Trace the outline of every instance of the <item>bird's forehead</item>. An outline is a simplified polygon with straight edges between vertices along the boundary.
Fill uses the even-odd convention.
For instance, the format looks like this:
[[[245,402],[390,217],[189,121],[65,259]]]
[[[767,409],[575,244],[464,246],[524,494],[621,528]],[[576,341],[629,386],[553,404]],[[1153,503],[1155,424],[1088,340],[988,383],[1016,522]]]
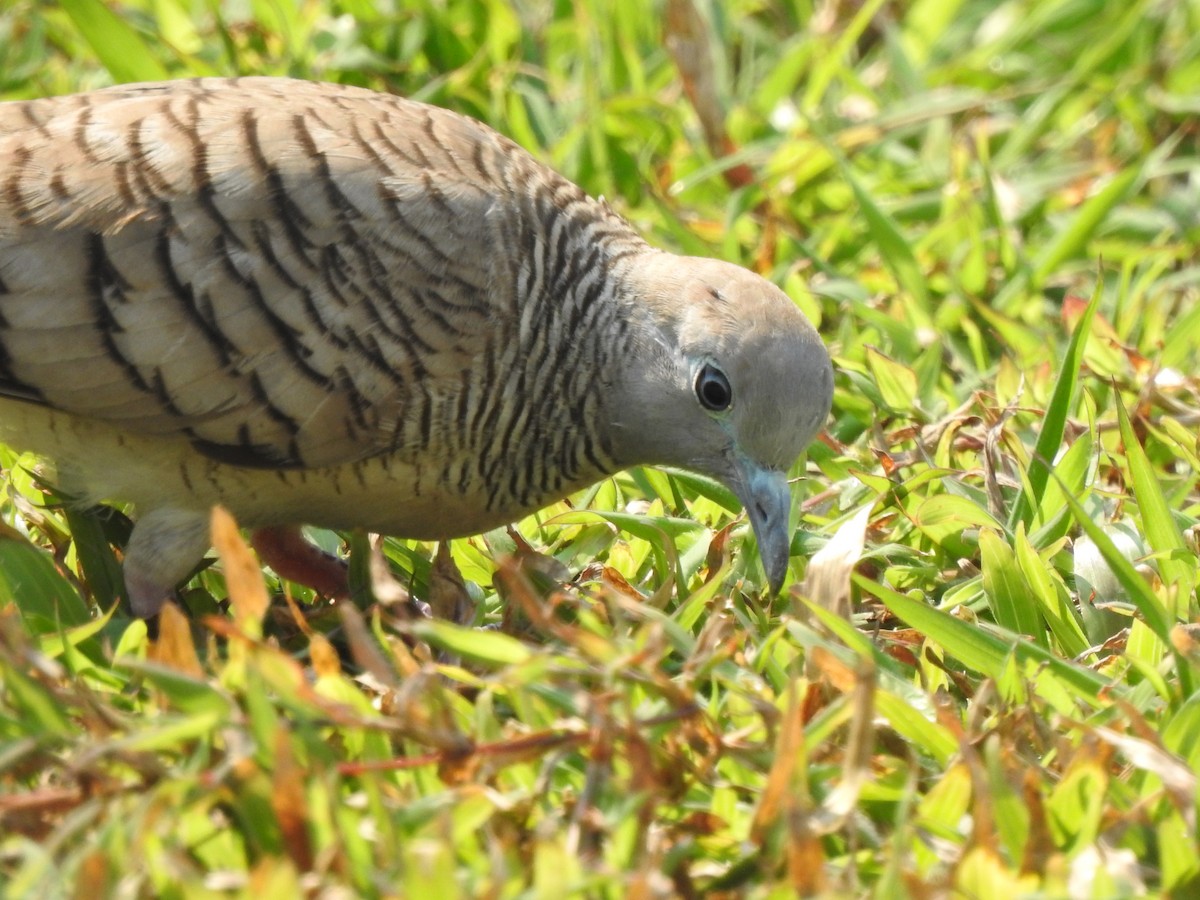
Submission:
[[[785,324],[795,310],[790,300],[772,284],[735,267],[703,267],[682,285],[682,336],[685,348],[692,352],[706,350],[714,354],[734,347],[747,339],[770,332],[774,323]]]
[[[733,266],[700,267],[686,288],[690,308],[684,334],[689,356],[710,359],[720,365],[729,376],[735,396],[731,422],[742,450],[767,465],[782,468],[790,465],[824,422],[832,389],[832,375],[828,354],[812,325],[782,290],[754,274]]]
[[[732,368],[743,368],[745,378],[770,380],[804,366],[813,353],[825,354],[815,330],[786,294],[765,279],[734,266],[722,265],[714,267],[704,266],[684,287],[685,313],[682,338],[688,354],[707,353],[728,357],[726,364]]]

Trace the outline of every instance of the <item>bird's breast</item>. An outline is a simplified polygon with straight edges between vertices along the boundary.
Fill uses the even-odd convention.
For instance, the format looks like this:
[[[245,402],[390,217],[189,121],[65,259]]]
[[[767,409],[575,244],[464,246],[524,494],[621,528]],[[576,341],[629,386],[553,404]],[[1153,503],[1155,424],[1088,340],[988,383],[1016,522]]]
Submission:
[[[549,430],[513,420],[519,409],[516,405],[496,419],[498,428],[480,433],[480,441],[469,446],[432,443],[414,455],[399,452],[323,468],[257,469],[228,465],[203,455],[184,439],[132,434],[100,421],[77,417],[22,401],[0,400],[0,441],[35,452],[53,463],[47,479],[84,505],[113,500],[131,502],[143,510],[164,507],[202,510],[217,504],[227,507],[247,527],[300,523],[338,529],[361,528],[402,537],[436,539],[470,535],[511,522],[607,474],[609,466],[587,460],[589,443],[573,439],[570,429]]]

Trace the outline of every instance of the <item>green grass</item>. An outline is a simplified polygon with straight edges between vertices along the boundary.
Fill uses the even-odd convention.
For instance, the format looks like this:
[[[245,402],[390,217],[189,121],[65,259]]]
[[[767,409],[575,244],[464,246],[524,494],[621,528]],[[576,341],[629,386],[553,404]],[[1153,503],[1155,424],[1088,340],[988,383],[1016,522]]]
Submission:
[[[139,79],[207,74],[279,74],[356,83],[437,103],[483,119],[618,208],[658,245],[742,262],[780,283],[820,327],[839,368],[833,415],[798,478],[792,578],[783,598],[764,598],[749,530],[724,492],[683,472],[632,471],[505,531],[451,543],[451,564],[428,545],[389,539],[382,547],[399,585],[435,608],[437,621],[410,623],[385,603],[332,611],[291,587],[309,621],[302,626],[279,599],[264,614],[253,582],[236,581],[237,543],[184,589],[196,625],[168,618],[157,653],[119,605],[115,552],[128,528],[122,512],[65,510],[35,479],[36,460],[6,452],[0,544],[0,889],[7,896],[794,896],[1119,897],[1200,892],[1196,828],[1200,717],[1197,581],[1200,460],[1200,3],[1086,0],[811,3],[795,0],[685,2],[440,0],[369,2],[11,0],[0,13],[0,99],[32,97]],[[349,535],[356,567],[367,558],[365,537]]]

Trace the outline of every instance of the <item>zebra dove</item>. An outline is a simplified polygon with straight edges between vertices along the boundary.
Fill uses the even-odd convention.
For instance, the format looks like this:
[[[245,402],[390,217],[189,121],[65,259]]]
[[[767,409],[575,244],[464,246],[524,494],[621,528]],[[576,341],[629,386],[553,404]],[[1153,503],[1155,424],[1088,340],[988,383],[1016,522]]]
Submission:
[[[776,286],[732,264],[653,250],[621,217],[502,136],[472,119],[420,103],[350,87],[270,78],[202,78],[0,105],[0,440],[53,461],[58,483],[82,502],[132,501],[139,516],[123,561],[133,612],[152,617],[209,547],[208,509],[222,503],[245,525],[279,538],[301,523],[433,540],[468,535],[515,520],[583,486],[635,464],[671,464],[715,477],[733,490],[748,511],[771,587],[780,588],[789,556],[787,469],[822,425],[831,403],[831,360],[811,324]]]

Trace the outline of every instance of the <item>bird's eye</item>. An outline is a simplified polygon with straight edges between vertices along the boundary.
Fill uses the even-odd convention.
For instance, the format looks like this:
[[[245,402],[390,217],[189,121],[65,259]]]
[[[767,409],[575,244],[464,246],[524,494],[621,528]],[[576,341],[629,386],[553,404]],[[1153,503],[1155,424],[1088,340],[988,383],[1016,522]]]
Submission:
[[[695,379],[694,388],[696,395],[703,407],[711,411],[720,412],[728,409],[732,402],[732,389],[725,373],[709,362],[700,368]]]

